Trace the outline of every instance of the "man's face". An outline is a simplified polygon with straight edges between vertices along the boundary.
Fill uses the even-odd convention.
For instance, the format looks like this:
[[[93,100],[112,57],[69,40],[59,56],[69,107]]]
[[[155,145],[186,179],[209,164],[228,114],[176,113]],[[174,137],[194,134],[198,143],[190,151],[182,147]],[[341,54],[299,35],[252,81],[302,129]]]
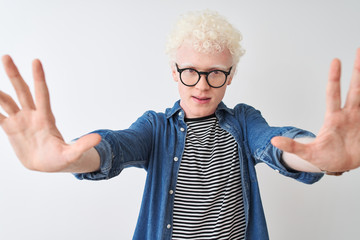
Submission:
[[[213,88],[208,85],[205,75],[201,75],[201,79],[195,86],[189,87],[184,85],[180,80],[180,76],[177,71],[176,66],[172,66],[172,74],[175,81],[178,82],[178,87],[181,100],[180,99],[180,104],[184,111],[187,118],[196,118],[208,116],[214,113],[218,105],[222,100],[225,94],[226,88],[231,82],[232,80],[234,69],[231,72],[227,79],[226,83],[220,88]],[[232,57],[230,53],[227,49],[220,53],[207,54],[205,53],[200,53],[194,50],[190,43],[184,42],[177,52],[176,57],[176,62],[178,65],[179,69],[188,68],[193,68],[200,72],[206,72],[214,70],[222,70],[228,72],[232,64]]]

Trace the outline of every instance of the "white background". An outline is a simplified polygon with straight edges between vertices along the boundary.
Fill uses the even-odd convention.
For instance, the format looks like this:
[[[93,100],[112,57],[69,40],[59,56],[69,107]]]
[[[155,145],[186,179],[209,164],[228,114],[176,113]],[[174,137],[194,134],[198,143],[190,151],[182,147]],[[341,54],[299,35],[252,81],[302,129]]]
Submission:
[[[241,31],[244,37],[243,44],[247,52],[240,62],[237,74],[223,101],[230,107],[242,101],[259,109],[271,125],[291,125],[317,132],[322,124],[325,107],[325,91],[329,64],[334,57],[341,58],[343,65],[342,91],[344,99],[349,84],[356,48],[360,46],[360,0],[336,1],[291,1],[287,0],[259,1],[212,1],[206,0],[158,1],[80,1],[0,0],[0,55],[11,54],[24,77],[32,88],[31,60],[39,57],[44,64],[57,124],[66,139],[70,140],[98,128],[121,129],[126,128],[146,110],[163,111],[178,99],[177,86],[173,81],[164,48],[167,34],[179,15],[188,11],[208,8],[219,12]],[[24,168],[16,158],[3,131],[0,131],[0,239],[131,239],[134,230],[141,201],[146,172],[141,169],[125,169],[120,176],[108,181],[78,181],[70,174],[62,173],[54,174],[33,172]],[[360,170],[355,170],[340,177],[327,177],[310,187],[279,175],[265,165],[257,166],[261,191],[271,239],[358,239],[360,234],[359,222],[360,206]],[[1,67],[0,72],[0,89],[14,96],[14,92]]]

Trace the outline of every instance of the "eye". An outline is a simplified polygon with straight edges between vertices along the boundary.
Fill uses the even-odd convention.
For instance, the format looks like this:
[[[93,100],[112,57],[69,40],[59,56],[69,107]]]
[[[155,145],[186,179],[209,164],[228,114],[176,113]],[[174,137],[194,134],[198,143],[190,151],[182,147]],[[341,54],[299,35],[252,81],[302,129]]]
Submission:
[[[186,70],[190,73],[195,73],[197,71],[195,70],[190,68]]]

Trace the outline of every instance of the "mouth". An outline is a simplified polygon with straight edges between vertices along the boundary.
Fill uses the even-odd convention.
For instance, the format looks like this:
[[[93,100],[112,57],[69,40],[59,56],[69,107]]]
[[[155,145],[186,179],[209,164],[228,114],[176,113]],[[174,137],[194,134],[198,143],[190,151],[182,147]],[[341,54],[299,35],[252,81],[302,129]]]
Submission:
[[[195,102],[203,104],[206,103],[210,102],[211,98],[206,97],[202,97],[192,96],[192,97]]]

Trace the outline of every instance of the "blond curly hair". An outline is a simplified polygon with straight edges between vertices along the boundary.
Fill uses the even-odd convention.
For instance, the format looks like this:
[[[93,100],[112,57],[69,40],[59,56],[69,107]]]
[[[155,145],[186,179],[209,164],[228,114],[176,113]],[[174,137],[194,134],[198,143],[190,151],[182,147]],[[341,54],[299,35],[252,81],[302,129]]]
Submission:
[[[236,66],[240,58],[245,52],[245,51],[240,44],[242,37],[241,33],[235,28],[223,17],[214,11],[204,10],[205,11],[190,12],[181,16],[170,33],[168,39],[166,47],[166,52],[169,56],[171,62],[175,61],[175,56],[177,50],[185,40],[190,40],[195,50],[204,53],[222,52],[226,49],[229,50],[233,58],[233,65]]]

